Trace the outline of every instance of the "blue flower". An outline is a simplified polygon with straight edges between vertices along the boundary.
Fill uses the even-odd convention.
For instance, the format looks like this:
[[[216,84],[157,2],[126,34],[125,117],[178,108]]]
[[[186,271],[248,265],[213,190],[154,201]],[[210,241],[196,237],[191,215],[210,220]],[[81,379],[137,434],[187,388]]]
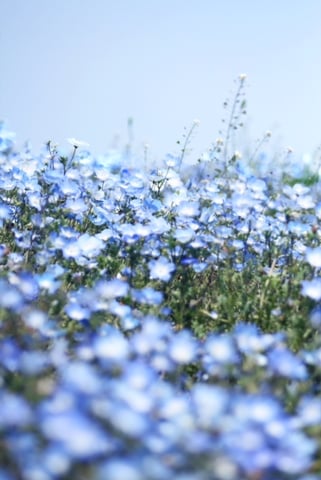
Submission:
[[[196,384],[191,392],[191,401],[194,407],[197,420],[201,427],[206,429],[210,428],[214,428],[224,423],[229,405],[230,399],[228,391],[218,386],[215,386],[203,384]]]
[[[31,424],[33,417],[32,411],[29,405],[26,400],[22,397],[16,394],[4,391],[0,391],[0,402],[1,406],[0,413],[0,427],[5,428],[13,428],[19,426],[23,427]]]
[[[4,203],[1,203],[0,206],[0,218],[2,221],[5,220],[9,220],[12,216],[13,212],[13,208]]]
[[[220,364],[233,364],[239,360],[238,356],[233,339],[228,335],[210,335],[205,342],[204,349],[209,358],[207,360],[209,363],[214,362]]]
[[[34,300],[38,297],[39,293],[39,288],[38,283],[36,279],[30,272],[22,272],[18,273],[13,273],[9,276],[9,280],[11,284],[17,286],[23,295],[25,300],[30,301]]]
[[[150,287],[145,287],[145,288],[138,290],[132,290],[132,295],[133,299],[142,304],[153,305],[160,305],[163,301],[163,293],[156,290]]]
[[[321,300],[321,279],[320,277],[316,277],[311,280],[306,280],[302,281],[302,288],[301,292],[303,296],[306,296],[316,301],[317,301]]]
[[[15,311],[20,311],[25,304],[25,300],[22,292],[20,292],[16,286],[10,285],[3,279],[0,279],[0,306],[7,309]]]
[[[162,256],[161,256],[156,260],[151,260],[148,264],[148,265],[150,272],[150,278],[153,279],[162,280],[160,281],[168,282],[171,278],[172,273],[174,272],[176,268],[174,263],[170,262],[166,257]]]
[[[196,355],[197,351],[197,343],[190,332],[186,330],[183,330],[172,336],[171,339],[168,350],[171,359],[179,364],[187,364],[195,360]]]
[[[71,409],[65,409],[65,411],[53,414],[43,415],[40,421],[40,425],[43,432],[47,439],[52,441],[61,446],[70,457],[75,459],[86,460],[90,459],[99,455],[105,454],[113,450],[113,445],[103,430],[92,420],[79,411]]]
[[[62,372],[62,377],[67,389],[73,390],[78,395],[84,394],[89,395],[95,395],[99,394],[102,390],[102,381],[94,367],[88,363],[83,362],[79,361],[72,361],[67,364],[64,368]]]
[[[190,228],[177,228],[175,231],[174,236],[176,240],[180,243],[184,244],[188,243],[192,240],[194,239],[195,235],[194,231]]]
[[[297,409],[299,424],[305,427],[307,426],[320,425],[321,421],[321,399],[316,397],[309,396],[307,397],[302,397],[299,402]]]
[[[93,345],[93,350],[95,354],[99,359],[120,362],[127,360],[130,352],[130,348],[127,339],[116,329],[110,328],[107,335],[98,335],[94,338]]]
[[[277,348],[272,351],[268,353],[268,367],[272,373],[294,380],[305,380],[308,375],[307,369],[301,359],[293,353],[284,347],[282,348]]]
[[[306,251],[306,260],[311,266],[316,267],[321,267],[321,247],[318,247],[314,248],[307,248]]]
[[[71,301],[65,306],[64,310],[69,317],[70,318],[74,320],[79,321],[88,320],[90,317],[90,313],[91,315],[90,309],[86,308],[81,305],[76,301]]]
[[[199,203],[195,201],[182,201],[176,208],[177,215],[181,217],[195,217],[199,216],[200,210]]]
[[[120,458],[113,458],[107,461],[101,465],[98,469],[97,475],[95,478],[98,480],[142,480],[142,471],[140,467],[129,459]]]
[[[108,281],[104,280],[100,280],[96,285],[95,290],[103,299],[110,300],[122,297],[126,297],[129,291],[129,287],[128,283],[123,280],[117,279],[113,279]]]

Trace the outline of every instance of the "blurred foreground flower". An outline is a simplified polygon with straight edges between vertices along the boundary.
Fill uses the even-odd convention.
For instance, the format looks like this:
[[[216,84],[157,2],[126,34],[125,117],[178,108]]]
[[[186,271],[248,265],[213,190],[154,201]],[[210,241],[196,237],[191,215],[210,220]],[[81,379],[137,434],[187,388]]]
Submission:
[[[302,295],[306,296],[316,301],[317,301],[321,300],[321,279],[320,277],[310,280],[302,281],[302,289],[301,291]]]

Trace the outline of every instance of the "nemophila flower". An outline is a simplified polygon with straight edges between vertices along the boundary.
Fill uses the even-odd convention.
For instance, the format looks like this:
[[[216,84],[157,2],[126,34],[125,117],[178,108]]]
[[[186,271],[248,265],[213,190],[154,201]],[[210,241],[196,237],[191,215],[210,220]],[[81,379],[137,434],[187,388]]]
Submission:
[[[321,300],[321,279],[320,277],[316,277],[311,280],[306,280],[302,281],[301,286],[302,284],[301,294],[310,298],[316,301],[317,301]]]
[[[1,406],[0,413],[0,426],[2,430],[9,428],[11,429],[19,426],[24,427],[31,424],[33,418],[33,414],[31,408],[27,402],[22,396],[3,390],[0,393],[0,402]]]
[[[209,265],[205,262],[195,261],[192,265],[192,269],[197,273],[201,273],[208,268]]]
[[[97,371],[91,364],[80,361],[70,361],[64,368],[61,374],[66,389],[71,390],[77,394],[94,395],[99,394],[102,390],[102,383],[101,379],[98,375]]]
[[[175,270],[176,269],[175,264],[169,261],[166,257],[162,256],[155,260],[154,259],[149,262],[148,265],[150,272],[150,277],[151,279],[155,279],[167,282],[171,279],[172,274]]]
[[[146,287],[139,290],[133,289],[131,292],[132,298],[138,302],[142,304],[151,305],[160,305],[163,301],[163,293],[154,289],[150,287]]]
[[[304,433],[294,429],[289,429],[289,430],[280,443],[278,450],[274,452],[273,463],[279,471],[286,473],[288,475],[297,475],[305,472],[311,467],[313,455],[315,454],[317,448],[314,440],[307,437]]]
[[[190,412],[189,405],[187,397],[181,394],[177,394],[169,398],[164,402],[160,405],[158,413],[160,417],[164,420],[169,420],[174,428],[176,427],[176,434],[180,435],[179,432],[183,430],[189,431],[194,425],[194,420]]]
[[[312,310],[310,314],[310,322],[313,327],[319,329],[321,326],[321,307],[319,306],[318,306]]]
[[[90,317],[91,313],[90,309],[84,307],[75,301],[70,301],[64,308],[64,310],[68,316],[70,318],[74,320],[79,321],[88,320]]]
[[[39,293],[39,287],[37,281],[31,273],[27,272],[22,272],[16,273],[12,272],[8,277],[10,284],[17,286],[26,301],[33,301],[38,297]]]
[[[59,184],[57,185],[61,193],[66,196],[74,196],[78,194],[79,190],[79,186],[75,180],[74,182],[71,178],[63,177],[65,178],[61,178]]]
[[[47,290],[49,294],[55,293],[61,285],[62,281],[57,279],[65,272],[64,268],[58,265],[49,265],[45,272],[41,274],[35,274],[35,278],[40,288],[44,290]]]
[[[154,383],[157,380],[158,376],[148,363],[140,359],[132,360],[132,361],[125,365],[123,375],[124,384],[129,386],[137,391],[146,392],[144,391]],[[148,401],[149,406],[152,400],[149,396]],[[142,409],[140,408],[146,409],[138,405],[137,408]]]
[[[243,193],[234,192],[232,196],[232,205],[234,210],[236,214],[242,218],[247,218],[245,217],[249,214],[250,210],[254,208],[255,202],[255,201],[251,195],[250,192],[241,192]]]
[[[32,242],[32,232],[28,231],[22,231],[14,229],[13,228],[13,232],[15,237],[15,242],[17,246],[18,247],[22,249],[27,249],[31,248]]]
[[[205,353],[209,356],[208,360],[209,364],[212,361],[216,362],[220,364],[232,364],[238,361],[239,358],[236,349],[234,341],[230,335],[210,335],[206,340],[204,346]]]
[[[311,266],[316,267],[321,267],[321,247],[317,247],[315,248],[307,248],[305,253],[306,259],[306,260]]]
[[[149,226],[154,235],[161,235],[165,233],[170,231],[171,228],[167,220],[163,217],[162,216],[158,217],[152,216],[149,220]]]
[[[135,227],[136,231],[136,234],[141,238],[145,238],[149,236],[152,232],[150,225],[144,225],[140,223],[137,223]]]
[[[124,168],[121,172],[121,180],[119,185],[120,189],[126,191],[128,195],[136,195],[140,194],[143,190],[145,186],[145,181],[142,175],[140,175],[138,171],[130,171]]]
[[[41,211],[44,205],[44,200],[40,192],[32,192],[27,195],[27,199],[28,203],[31,207],[35,208],[39,211]]]
[[[157,350],[163,352],[167,352],[168,339],[171,335],[172,331],[169,323],[164,321],[161,321],[157,318],[153,316],[146,316],[141,323],[141,330],[135,333],[131,338],[131,345],[135,352],[139,354],[144,356],[150,354],[153,350]]]
[[[100,239],[93,235],[90,235],[86,233],[81,235],[80,235],[78,239],[78,244],[81,250],[82,255],[83,255],[88,258],[92,258],[97,256],[101,251],[104,247],[104,242]]]
[[[93,343],[93,350],[98,359],[105,360],[109,360],[119,362],[121,362],[127,359],[130,351],[128,340],[115,328],[110,328],[107,334],[103,336],[102,335],[98,335],[94,338]]]
[[[6,370],[13,372],[17,372],[20,366],[21,350],[15,340],[8,338],[4,338],[0,343],[0,365],[4,366]]]
[[[175,238],[179,243],[186,244],[193,240],[195,236],[195,232],[190,228],[177,228],[174,232],[174,236]]]
[[[168,353],[171,359],[175,362],[179,364],[187,364],[191,362],[195,359],[197,351],[197,343],[195,339],[189,331],[183,330],[172,336],[168,348]]]
[[[109,411],[106,416],[109,422],[121,435],[125,435],[132,439],[141,439],[144,434],[148,431],[149,426],[149,422],[147,417],[143,413],[136,411],[129,406],[124,402],[118,400],[117,394],[115,400],[109,407]],[[128,395],[130,395],[130,390],[127,391]]]
[[[78,215],[83,214],[87,211],[89,207],[86,202],[83,199],[79,198],[77,199],[68,199],[65,204],[65,208],[74,214]]]
[[[175,208],[176,214],[182,217],[196,217],[199,215],[200,211],[200,207],[198,202],[194,201],[183,201]]]
[[[240,428],[235,431],[228,432],[223,438],[222,442],[224,448],[238,465],[249,474],[270,469],[273,461],[273,455],[263,432],[258,427],[253,425],[246,428]]]
[[[253,422],[263,427],[265,425],[270,425],[274,421],[283,420],[284,416],[284,413],[279,402],[273,397],[261,395],[241,395],[235,397],[232,406],[232,410],[237,419],[240,423]]]
[[[120,457],[116,458],[115,457],[105,462],[97,468],[97,475],[95,478],[98,480],[142,480],[142,470],[140,465],[135,461],[131,461],[131,459],[125,459]]]
[[[13,213],[13,208],[8,205],[5,203],[0,203],[0,219],[1,221],[10,219]]]
[[[273,346],[276,345],[284,340],[284,334],[279,332],[275,334],[265,334],[261,333],[257,325],[248,323],[238,323],[234,328],[233,332],[233,336],[236,342],[236,344],[240,352],[247,354],[259,352],[264,352]]]
[[[204,384],[196,384],[191,391],[191,399],[192,405],[195,410],[195,414],[197,419],[197,423],[203,428],[210,429],[217,427],[225,422],[228,411],[230,399],[228,391],[219,386],[208,385]]]
[[[299,402],[297,409],[298,416],[298,420],[301,426],[308,427],[306,426],[320,425],[321,421],[321,399],[318,397],[306,396],[308,397],[302,397]]]
[[[137,227],[136,225],[128,224],[122,224],[117,226],[117,230],[122,236],[122,241],[130,245],[135,243],[141,238],[139,234],[138,235]]]
[[[15,311],[20,311],[25,304],[25,300],[23,294],[16,286],[10,285],[3,279],[0,279],[0,307]]]
[[[51,444],[42,452],[41,459],[41,463],[46,473],[54,477],[62,476],[66,474],[70,468],[72,462],[68,454],[64,451],[62,447],[57,445]],[[37,478],[37,474],[33,476]]]
[[[66,409],[60,413],[46,415],[42,415],[40,419],[40,427],[46,438],[61,446],[64,450],[71,458],[75,458],[81,460],[88,460],[103,454],[109,453],[113,450],[113,446],[106,433],[92,420],[87,416],[77,410],[70,409]]]
[[[300,236],[309,234],[311,231],[311,225],[306,224],[301,221],[289,221],[287,227],[288,225],[288,231],[300,237]]]
[[[96,293],[105,299],[110,300],[121,297],[126,297],[129,291],[129,286],[127,282],[118,278],[107,281],[108,280],[102,280],[98,281],[95,287]]]
[[[16,181],[11,178],[11,177],[4,175],[4,177],[0,179],[0,185],[3,190],[9,192],[13,191],[17,186]]]
[[[108,307],[109,312],[120,317],[121,318],[127,317],[127,316],[131,315],[132,310],[130,306],[121,303],[116,300],[112,300]]]
[[[294,380],[304,380],[307,378],[308,374],[307,370],[302,360],[292,352],[285,348],[277,348],[268,353],[268,368],[273,374],[282,376]]]
[[[298,198],[297,202],[300,208],[301,207],[303,209],[311,209],[315,207],[315,202],[311,195],[305,195],[303,196]]]
[[[77,240],[64,240],[64,243],[62,247],[62,250],[64,258],[69,259],[73,258],[75,259],[81,255],[81,249],[79,245]]]
[[[124,332],[132,330],[136,328],[140,325],[140,319],[133,314],[132,309],[129,305],[125,305],[115,300],[112,300],[108,307],[108,311],[113,314],[119,317],[121,327]]]
[[[73,199],[69,198],[66,202],[65,207],[68,210],[72,213],[79,216],[83,214],[87,211],[89,207],[85,201],[81,198]]]
[[[166,372],[168,373],[173,371],[175,367],[171,359],[168,357],[167,352],[161,353],[163,352],[154,352],[151,358],[150,362],[152,366],[155,370],[156,371],[165,373]]]
[[[36,330],[41,330],[46,324],[48,320],[48,317],[46,313],[42,311],[35,309],[29,309],[25,311],[24,310],[22,317],[23,320],[26,325],[30,328]]]
[[[24,374],[32,376],[37,375],[43,372],[48,368],[49,364],[48,357],[47,353],[40,351],[32,351],[28,352],[24,351],[21,355],[20,360],[20,371]]]

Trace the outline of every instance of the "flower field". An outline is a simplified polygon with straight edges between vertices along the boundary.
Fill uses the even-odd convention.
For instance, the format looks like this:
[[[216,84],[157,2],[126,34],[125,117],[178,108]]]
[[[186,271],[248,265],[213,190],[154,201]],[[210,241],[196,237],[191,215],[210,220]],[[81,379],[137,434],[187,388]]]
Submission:
[[[50,141],[38,156],[27,147],[16,152],[13,135],[2,124],[0,134],[0,480],[277,480],[281,479],[316,480],[321,479],[321,194],[318,174],[305,168],[293,175],[289,165],[282,169],[272,165],[263,170],[219,148],[221,143],[194,165],[185,165],[184,155],[168,156],[159,168],[144,167],[126,153],[114,152],[95,158],[84,143],[71,139],[71,154],[63,157]]]

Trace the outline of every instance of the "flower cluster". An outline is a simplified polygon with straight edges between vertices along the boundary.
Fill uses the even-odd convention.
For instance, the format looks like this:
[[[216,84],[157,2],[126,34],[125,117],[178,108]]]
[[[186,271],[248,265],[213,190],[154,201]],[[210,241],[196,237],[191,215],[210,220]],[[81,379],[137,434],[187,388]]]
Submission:
[[[321,368],[321,298],[320,201],[317,184],[288,176],[260,176],[237,158],[230,164],[206,161],[189,168],[173,156],[166,159],[165,166],[148,171],[126,156],[113,152],[95,159],[85,148],[88,144],[70,138],[74,150],[70,158],[62,156],[50,141],[43,152],[35,157],[28,148],[19,153],[14,150],[14,135],[0,127],[0,427],[1,433],[0,480],[66,480],[72,478],[100,480],[168,480],[255,480],[289,479],[312,480],[319,478],[321,453],[321,394],[319,383]]]

